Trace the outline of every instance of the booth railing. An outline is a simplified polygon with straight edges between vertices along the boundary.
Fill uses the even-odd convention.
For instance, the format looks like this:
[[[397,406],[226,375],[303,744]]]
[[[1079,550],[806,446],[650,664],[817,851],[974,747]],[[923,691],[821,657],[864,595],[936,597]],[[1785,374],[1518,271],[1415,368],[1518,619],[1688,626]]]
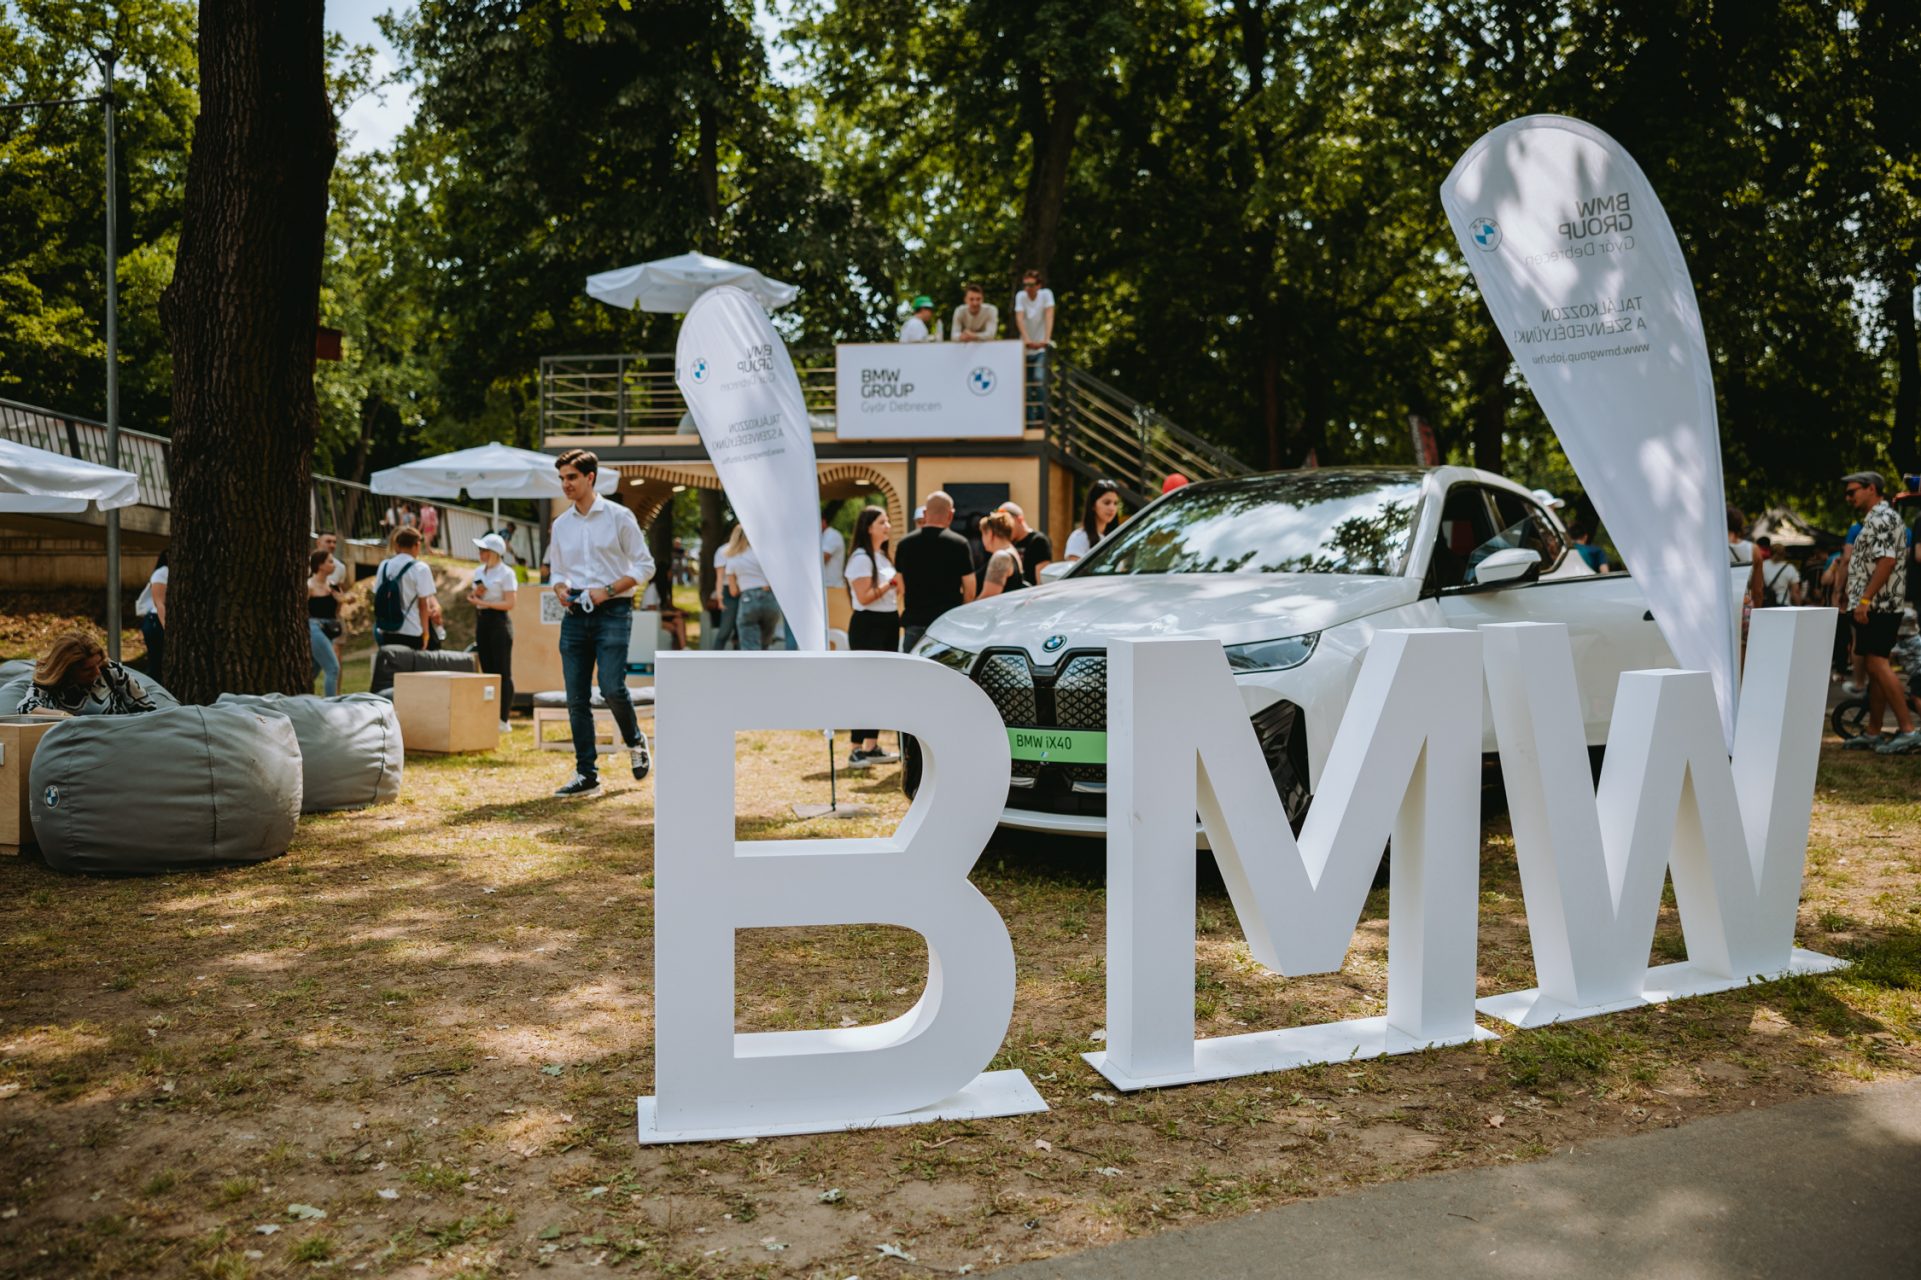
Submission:
[[[1026,421],[1042,428],[1051,452],[1063,464],[1088,478],[1112,478],[1133,505],[1159,493],[1164,476],[1175,471],[1195,480],[1245,473],[1249,468],[1237,458],[1092,375],[1057,358],[1049,361],[1046,382],[1030,378],[1026,385]],[[622,445],[696,435],[674,379],[673,356],[663,353],[553,355],[540,359],[539,400],[543,443],[550,448],[583,438]],[[819,430],[832,430],[835,410],[835,352],[831,349],[798,349],[792,352],[807,404]]]

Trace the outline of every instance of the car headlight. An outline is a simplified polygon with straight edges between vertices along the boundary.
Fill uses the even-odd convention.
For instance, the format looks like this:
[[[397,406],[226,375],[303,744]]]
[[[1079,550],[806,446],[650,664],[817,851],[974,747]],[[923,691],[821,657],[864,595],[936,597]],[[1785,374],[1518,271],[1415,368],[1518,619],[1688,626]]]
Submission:
[[[976,654],[930,639],[923,639],[913,652],[917,656],[923,657],[964,673],[970,668]]]
[[[1238,673],[1284,670],[1301,665],[1312,655],[1320,634],[1316,632],[1292,637],[1225,646],[1225,653],[1231,670]]]

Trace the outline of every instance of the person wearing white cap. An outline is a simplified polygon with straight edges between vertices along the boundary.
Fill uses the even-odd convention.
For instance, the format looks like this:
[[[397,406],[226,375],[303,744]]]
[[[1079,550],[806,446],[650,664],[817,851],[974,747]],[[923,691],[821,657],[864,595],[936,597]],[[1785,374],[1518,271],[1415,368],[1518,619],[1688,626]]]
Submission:
[[[500,676],[500,727],[503,734],[511,729],[508,719],[513,697],[512,666],[513,632],[510,614],[515,602],[518,582],[515,573],[503,563],[506,542],[499,534],[491,532],[473,541],[480,553],[481,563],[470,581],[467,599],[477,609],[476,648],[482,672]]]
[[[1561,509],[1566,506],[1565,502],[1544,488],[1536,488],[1531,491],[1533,496],[1541,505],[1550,509]]]

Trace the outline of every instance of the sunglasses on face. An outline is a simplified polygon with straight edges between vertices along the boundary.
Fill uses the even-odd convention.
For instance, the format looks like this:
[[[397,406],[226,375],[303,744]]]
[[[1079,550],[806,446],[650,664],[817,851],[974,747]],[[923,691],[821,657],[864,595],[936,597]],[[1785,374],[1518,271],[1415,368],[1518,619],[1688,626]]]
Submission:
[[[1844,491],[1844,498],[1851,498],[1857,493],[1862,491],[1863,486],[1849,486]]]

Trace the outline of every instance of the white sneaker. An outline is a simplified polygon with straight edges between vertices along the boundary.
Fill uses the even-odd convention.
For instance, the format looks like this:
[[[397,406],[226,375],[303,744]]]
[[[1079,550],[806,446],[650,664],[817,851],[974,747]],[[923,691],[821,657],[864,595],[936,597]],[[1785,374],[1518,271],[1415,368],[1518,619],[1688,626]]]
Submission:
[[[633,779],[637,781],[644,779],[651,769],[651,754],[649,742],[644,732],[641,732],[638,742],[628,748]]]
[[[511,725],[509,721],[504,720],[499,723],[499,730],[502,735],[508,735],[511,731]]]
[[[1843,680],[1841,687],[1844,693],[1851,697],[1856,697],[1861,696],[1863,692],[1863,688],[1850,680]]]

